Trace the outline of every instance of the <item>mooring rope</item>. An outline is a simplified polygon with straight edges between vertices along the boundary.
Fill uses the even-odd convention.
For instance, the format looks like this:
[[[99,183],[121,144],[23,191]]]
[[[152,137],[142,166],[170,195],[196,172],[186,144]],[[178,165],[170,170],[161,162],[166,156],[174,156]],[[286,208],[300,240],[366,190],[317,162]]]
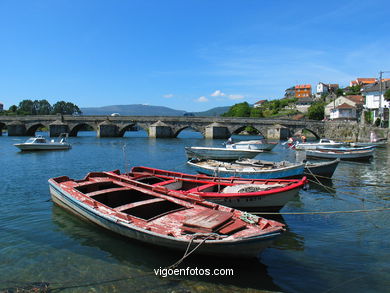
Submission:
[[[182,258],[180,259],[175,263],[165,268],[169,269],[173,269],[177,267],[179,265],[190,255],[197,250],[200,246],[206,242],[206,240],[212,237],[219,236],[221,236],[215,233],[201,234],[203,233],[197,233],[193,235],[192,235],[191,239],[189,242],[185,252]],[[194,239],[200,236],[207,236],[199,243],[190,251],[189,252],[190,247],[193,242]]]
[[[342,211],[327,211],[307,212],[251,212],[252,214],[259,215],[307,215],[326,214],[333,214],[352,213],[372,212],[385,211],[386,211],[390,210],[390,207],[383,207],[385,208],[367,209],[352,210]]]

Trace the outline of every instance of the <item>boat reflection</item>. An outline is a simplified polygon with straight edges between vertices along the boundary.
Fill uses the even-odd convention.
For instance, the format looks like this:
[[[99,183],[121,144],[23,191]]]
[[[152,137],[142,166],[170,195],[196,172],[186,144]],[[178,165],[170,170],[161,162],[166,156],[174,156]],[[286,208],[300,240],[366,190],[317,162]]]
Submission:
[[[59,232],[64,234],[79,245],[96,249],[106,254],[96,253],[96,258],[104,258],[107,262],[107,257],[112,258],[119,264],[135,270],[140,277],[150,275],[155,278],[154,269],[165,268],[177,262],[184,255],[181,253],[165,249],[131,240],[86,222],[54,205],[52,206],[52,219],[55,226],[58,227]],[[198,255],[193,255],[184,260],[177,268],[196,268],[213,271],[215,269],[233,269],[234,276],[170,276],[166,279],[173,278],[176,280],[201,282],[223,284],[226,286],[231,286],[243,288],[249,288],[273,291],[278,291],[281,289],[273,283],[272,279],[267,273],[267,267],[261,263],[258,259],[248,260],[226,259],[210,257]],[[78,249],[71,253],[85,253],[89,255],[95,252],[83,249]],[[73,249],[72,246],[67,249]]]

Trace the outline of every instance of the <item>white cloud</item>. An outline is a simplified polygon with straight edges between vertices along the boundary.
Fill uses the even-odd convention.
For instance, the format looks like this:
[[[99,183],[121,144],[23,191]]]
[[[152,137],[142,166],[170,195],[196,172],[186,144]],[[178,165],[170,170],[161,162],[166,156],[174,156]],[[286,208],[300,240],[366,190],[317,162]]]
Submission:
[[[232,94],[228,96],[229,99],[234,100],[240,100],[246,98],[242,95],[235,94],[237,95],[235,95]]]
[[[224,94],[221,90],[218,90],[214,91],[211,95],[211,96],[216,97],[221,96],[225,96],[225,92]]]
[[[167,94],[163,95],[164,98],[168,98],[168,99],[173,97],[175,95],[171,94]]]
[[[199,97],[196,101],[199,102],[208,102],[208,99],[204,96]]]

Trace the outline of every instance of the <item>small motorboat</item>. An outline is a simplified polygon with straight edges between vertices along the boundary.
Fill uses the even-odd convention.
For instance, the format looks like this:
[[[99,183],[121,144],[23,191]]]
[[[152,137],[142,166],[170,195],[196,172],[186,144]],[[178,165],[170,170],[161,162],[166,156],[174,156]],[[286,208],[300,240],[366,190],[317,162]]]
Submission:
[[[67,133],[63,133],[65,134],[61,134],[58,138],[58,141],[53,140],[47,141],[45,137],[41,136],[38,136],[30,138],[25,142],[23,143],[15,144],[13,145],[23,151],[28,151],[49,150],[66,150],[71,148],[71,144],[67,141],[68,135]]]
[[[240,149],[221,148],[209,147],[185,147],[186,154],[189,159],[195,158],[200,159],[206,159],[229,160],[235,160],[241,158],[253,158],[262,153],[262,150]]]
[[[330,179],[333,175],[340,161],[340,157],[332,161],[319,162],[309,161],[308,160],[305,164],[304,174],[307,176],[316,177],[318,176],[318,179],[322,179],[321,178],[325,179]]]
[[[353,147],[362,147],[371,146],[379,148],[383,148],[387,147],[388,144],[387,140],[379,140],[381,141],[371,142],[360,142],[350,143],[350,146]]]
[[[338,159],[342,160],[367,161],[371,159],[373,156],[375,149],[373,148],[362,150],[339,150],[335,148],[331,150],[327,149],[307,150],[306,151],[306,156],[316,158],[335,159],[340,158]]]
[[[298,195],[300,189],[304,188],[307,182],[306,177],[299,179],[286,180],[276,179],[252,179],[234,178],[212,177],[201,175],[194,175],[152,168],[136,166],[132,168],[131,172],[123,175],[125,179],[127,178],[155,186],[163,187],[169,190],[175,190],[184,194],[195,194],[209,201],[240,209],[261,211],[265,210],[270,211],[279,211],[286,203],[294,198]]]
[[[348,152],[359,151],[375,149],[375,146],[364,146],[360,147],[318,147],[317,150],[321,150],[336,151],[341,151]]]
[[[346,144],[342,142],[338,142],[328,139],[323,139],[325,138],[321,139],[317,142],[308,143],[308,142],[303,143],[297,142],[296,141],[292,147],[292,148],[298,150],[309,150],[316,149],[319,147],[341,147],[345,145]]]
[[[266,179],[287,178],[302,177],[304,172],[304,163],[293,163],[285,161],[277,162],[271,162],[259,160],[252,160],[248,159],[238,160],[232,163],[214,160],[203,160],[193,159],[186,162],[199,173],[219,177],[238,177],[256,179]]]
[[[234,142],[229,143],[229,141],[225,144],[227,149],[250,150],[257,150],[270,151],[279,143],[275,142],[268,142],[265,140],[249,140],[247,141],[241,141],[233,143]]]
[[[195,253],[216,256],[241,257],[255,257],[285,230],[283,224],[224,206],[209,202],[196,195],[187,195],[161,187],[146,184],[122,177],[118,172],[91,172],[83,180],[75,180],[65,176],[49,179],[50,192],[53,202],[61,207],[70,211],[83,218],[111,231],[142,242],[166,248],[187,252],[197,246]]]

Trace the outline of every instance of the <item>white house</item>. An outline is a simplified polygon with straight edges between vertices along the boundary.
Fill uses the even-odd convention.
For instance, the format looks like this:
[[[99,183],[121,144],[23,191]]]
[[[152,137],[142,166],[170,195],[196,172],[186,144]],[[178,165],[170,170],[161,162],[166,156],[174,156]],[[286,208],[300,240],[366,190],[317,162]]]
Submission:
[[[344,103],[330,110],[330,117],[328,117],[332,120],[336,120],[338,119],[345,120],[356,120],[357,118],[357,111],[356,107],[346,103]]]
[[[379,82],[377,82],[371,86],[363,89],[362,93],[365,97],[365,103],[364,107],[368,110],[370,110],[373,114],[373,119],[374,121],[379,117],[380,113],[380,108],[388,108],[390,107],[390,103],[384,99],[384,93],[388,90],[390,89],[390,81],[386,81],[382,82],[381,87]]]
[[[356,111],[358,107],[363,107],[364,101],[364,97],[360,95],[351,95],[347,96],[340,96],[333,101],[326,105],[324,111],[325,117],[332,119],[332,115],[331,114],[333,109],[338,109],[338,107],[344,104],[351,106],[356,109],[354,110],[355,115],[356,115],[357,111]],[[345,106],[340,109],[346,109],[346,106]],[[358,118],[355,116],[355,120],[356,119]],[[333,116],[335,115],[334,113]]]
[[[328,85],[325,84],[321,82],[320,81],[317,85],[316,90],[317,95],[320,95],[325,94],[329,92],[329,88]]]

